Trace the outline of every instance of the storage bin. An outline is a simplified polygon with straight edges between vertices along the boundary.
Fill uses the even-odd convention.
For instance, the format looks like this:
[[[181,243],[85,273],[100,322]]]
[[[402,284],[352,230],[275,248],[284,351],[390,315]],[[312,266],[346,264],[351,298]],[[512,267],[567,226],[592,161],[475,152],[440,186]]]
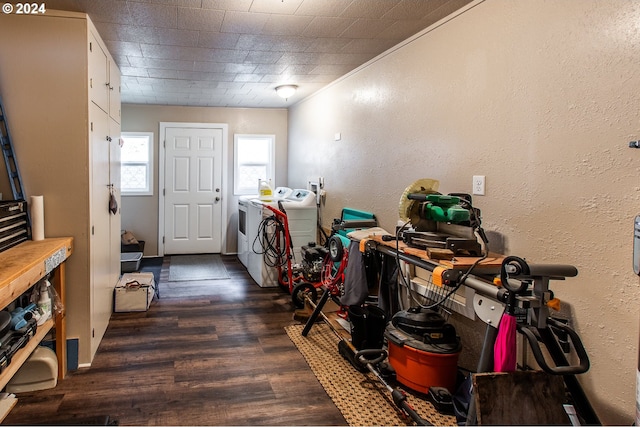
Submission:
[[[30,392],[54,388],[57,384],[57,378],[58,364],[55,352],[48,347],[38,346],[7,384],[6,388],[6,392],[11,393],[17,393]]]
[[[114,290],[114,312],[126,312],[147,311],[154,297],[156,286],[153,273],[146,273],[127,273],[122,275],[117,284]]]
[[[127,273],[134,272],[139,270],[141,261],[143,254],[142,252],[132,252],[130,253],[121,253],[121,273]]]
[[[139,252],[144,253],[145,241],[143,240],[138,240],[138,243],[131,244],[127,244],[121,243],[121,252],[124,253]]]

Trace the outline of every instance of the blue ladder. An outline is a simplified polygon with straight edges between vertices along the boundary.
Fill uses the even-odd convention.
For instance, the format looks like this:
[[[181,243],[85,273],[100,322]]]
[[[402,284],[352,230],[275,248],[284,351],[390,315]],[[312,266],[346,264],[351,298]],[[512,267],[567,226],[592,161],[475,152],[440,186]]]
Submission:
[[[3,154],[14,200],[26,200],[23,188],[22,181],[10,136],[5,114],[1,100],[0,102],[0,144]]]

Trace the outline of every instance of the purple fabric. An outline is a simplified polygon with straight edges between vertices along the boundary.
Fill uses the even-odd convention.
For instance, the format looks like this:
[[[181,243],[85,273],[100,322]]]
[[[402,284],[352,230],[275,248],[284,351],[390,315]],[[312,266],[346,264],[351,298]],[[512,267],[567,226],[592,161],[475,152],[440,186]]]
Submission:
[[[516,356],[517,352],[516,345],[516,318],[513,316],[505,313],[501,318],[496,339],[494,346],[494,372],[512,372],[516,370]]]

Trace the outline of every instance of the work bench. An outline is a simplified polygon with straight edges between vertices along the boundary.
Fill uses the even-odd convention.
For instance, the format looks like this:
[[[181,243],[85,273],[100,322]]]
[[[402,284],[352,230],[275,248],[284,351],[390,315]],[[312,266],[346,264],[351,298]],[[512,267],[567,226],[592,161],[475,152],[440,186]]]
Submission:
[[[411,247],[401,241],[383,239],[384,234],[374,234],[362,239],[365,251],[375,251],[406,262],[412,268],[411,275],[411,282],[414,287],[422,288],[420,294],[427,295],[435,289],[442,289],[448,280],[454,281],[469,271],[470,267],[477,263],[473,269],[473,275],[469,275],[464,281],[464,285],[451,298],[451,309],[473,320],[476,318],[472,302],[477,292],[482,295],[488,296],[498,301],[505,301],[506,291],[493,283],[492,276],[498,275],[504,256],[490,253],[488,257],[481,259],[477,257],[454,257],[447,259],[438,259],[430,257],[427,250]],[[313,311],[302,335],[306,335],[330,298],[329,293],[325,291]],[[503,310],[497,308],[493,311],[498,322]],[[332,321],[334,316],[330,316]]]
[[[438,288],[446,288],[447,284],[454,283],[464,275],[473,267],[471,274],[467,276],[462,287],[452,295],[450,308],[460,314],[472,320],[476,319],[472,302],[475,297],[476,293],[493,298],[498,301],[504,301],[506,297],[506,291],[493,283],[493,278],[499,275],[504,256],[500,254],[491,253],[485,258],[465,256],[454,256],[452,253],[450,258],[432,258],[427,250],[408,246],[402,241],[386,240],[380,235],[373,235],[366,239],[366,250],[373,251],[404,261],[409,266],[412,285],[416,288],[420,288],[420,293],[427,296]]]
[[[72,253],[73,249],[73,238],[67,236],[61,238],[49,238],[38,241],[29,240],[0,253],[0,309],[4,309],[39,282],[43,278],[50,274],[50,281],[64,306],[65,298],[65,262]],[[33,337],[19,350],[12,356],[11,362],[0,374],[0,389],[3,389],[51,329],[55,328],[55,348],[58,364],[58,380],[65,378],[67,367],[66,342],[66,320],[64,311],[60,314],[53,313],[53,317],[38,327]],[[15,404],[15,398],[8,405],[0,403],[0,420],[4,418]]]
[[[459,270],[468,269],[479,257],[458,256],[452,255],[452,258],[432,258],[425,249],[411,247],[402,241],[392,240],[388,241],[383,239],[383,235],[373,235],[366,240],[370,248],[378,250],[381,252],[388,252],[383,248],[389,248],[394,250],[393,255],[395,256],[396,251],[409,262],[413,263],[422,261],[429,264],[431,269],[440,266],[450,269],[457,269]],[[490,253],[488,257],[480,262],[476,267],[479,273],[486,274],[491,274],[498,273],[504,256]]]
[[[476,372],[481,375],[474,375],[474,382],[481,381],[495,392],[496,380],[493,370],[493,347],[497,336],[498,326],[511,292],[505,287],[494,284],[494,279],[499,276],[504,262],[509,269],[512,257],[490,253],[486,258],[453,256],[445,259],[431,257],[427,250],[410,247],[401,241],[391,240],[380,235],[370,235],[361,244],[361,250],[373,251],[404,262],[407,271],[398,273],[409,276],[410,287],[432,300],[449,299],[447,308],[474,320],[478,319],[487,324],[484,342]],[[533,311],[518,329],[526,336],[536,361],[545,373],[529,371],[519,372],[517,378],[528,375],[538,375],[536,381],[555,381],[561,377],[572,399],[577,412],[587,424],[599,424],[599,420],[576,376],[589,370],[589,359],[578,334],[565,324],[554,320],[549,315],[553,294],[549,289],[549,280],[560,280],[577,275],[577,269],[571,265],[537,264],[528,264],[528,270],[519,279],[530,283],[530,293],[518,297],[527,311]],[[568,334],[578,360],[576,364],[570,364],[554,335],[558,332]],[[496,410],[498,414],[505,409],[490,399],[484,402],[484,411]],[[553,363],[547,363],[541,351],[538,341],[544,345]],[[565,413],[549,414],[549,419],[543,423],[564,418]],[[511,404],[510,392],[503,392],[507,406]],[[541,402],[546,402],[543,393],[535,397]],[[509,385],[518,381],[512,377]],[[513,272],[515,277],[522,273]]]

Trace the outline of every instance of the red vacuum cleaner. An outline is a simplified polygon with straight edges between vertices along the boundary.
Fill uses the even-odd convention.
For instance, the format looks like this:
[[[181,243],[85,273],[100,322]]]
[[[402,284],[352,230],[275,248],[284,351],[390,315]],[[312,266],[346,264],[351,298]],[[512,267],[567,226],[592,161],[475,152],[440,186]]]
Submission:
[[[396,372],[396,380],[415,391],[427,394],[431,387],[444,387],[453,395],[456,387],[458,358],[462,348],[461,342],[453,326],[445,321],[442,315],[432,309],[423,309],[419,307],[415,307],[408,310],[396,313],[386,327],[385,336],[388,342],[389,362]]]

